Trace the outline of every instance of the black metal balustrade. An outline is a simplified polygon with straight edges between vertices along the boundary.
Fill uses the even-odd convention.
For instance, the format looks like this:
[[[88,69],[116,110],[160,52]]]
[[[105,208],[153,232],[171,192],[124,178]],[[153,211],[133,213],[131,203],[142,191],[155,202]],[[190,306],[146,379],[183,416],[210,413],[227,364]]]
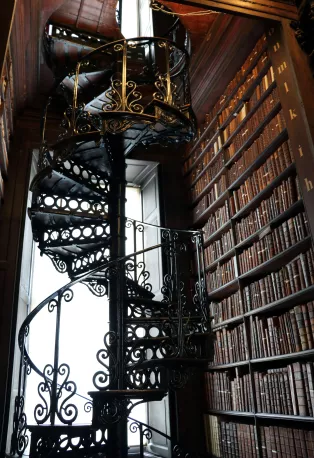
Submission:
[[[22,324],[18,337],[21,354],[18,394],[16,398],[11,451],[13,455],[22,456],[30,442],[31,458],[85,456],[127,457],[127,419],[133,407],[139,403],[161,400],[170,389],[178,389],[186,383],[191,368],[204,366],[210,357],[211,340],[204,267],[202,234],[197,231],[182,231],[163,228],[125,218],[125,157],[138,143],[173,142],[188,141],[194,133],[194,118],[190,103],[186,53],[167,40],[154,38],[136,38],[107,44],[90,53],[77,63],[76,70],[65,76],[48,102],[44,117],[38,173],[31,184],[33,206],[29,209],[34,237],[42,254],[49,256],[58,272],[68,272],[70,282],[48,297],[31,312]],[[108,296],[110,329],[104,336],[104,347],[98,351],[96,357],[100,367],[91,377],[95,390],[88,393],[85,411],[91,414],[90,424],[77,425],[79,411],[77,385],[71,378],[70,365],[60,359],[60,333],[64,304],[75,300],[76,284],[84,284],[98,297]],[[43,368],[34,361],[28,350],[28,341],[34,318],[46,309],[55,317],[54,354]],[[41,379],[38,388],[39,401],[34,410],[36,425],[29,426],[24,410],[26,379],[33,370]],[[49,146],[44,137],[49,125],[48,110],[63,109],[62,130],[55,144]],[[162,260],[163,280],[157,301],[147,264],[151,253],[157,253]],[[146,230],[156,230],[157,244],[149,247],[143,246]],[[126,235],[133,240],[133,252],[126,255],[125,246]],[[190,274],[190,262],[196,253],[195,277]],[[176,445],[172,456],[184,456]],[[145,432],[141,423],[136,422],[142,436]]]

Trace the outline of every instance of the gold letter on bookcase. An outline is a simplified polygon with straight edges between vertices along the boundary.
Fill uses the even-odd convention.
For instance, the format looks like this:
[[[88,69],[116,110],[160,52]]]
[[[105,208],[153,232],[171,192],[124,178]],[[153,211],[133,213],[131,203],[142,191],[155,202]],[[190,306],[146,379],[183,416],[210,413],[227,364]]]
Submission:
[[[289,92],[289,88],[287,82],[286,83],[285,81],[284,86],[287,94]]]
[[[306,178],[304,179],[306,186],[308,192],[312,190],[313,189],[313,185],[311,180],[309,180]]]
[[[285,61],[278,67],[278,73],[281,74],[287,67],[287,65]]]
[[[301,158],[302,156],[303,158],[303,150],[300,144],[298,148],[298,150]]]
[[[289,109],[289,112],[291,120],[295,119],[297,116],[296,112],[295,114],[295,109]]]
[[[279,42],[278,42],[273,46],[274,52],[277,52],[279,50],[280,46]]]

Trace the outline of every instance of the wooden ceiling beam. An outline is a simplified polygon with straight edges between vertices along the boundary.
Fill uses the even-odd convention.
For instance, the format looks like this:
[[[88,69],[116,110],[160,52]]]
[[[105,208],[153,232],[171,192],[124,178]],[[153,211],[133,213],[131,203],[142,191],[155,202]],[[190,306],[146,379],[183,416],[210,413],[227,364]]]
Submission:
[[[231,14],[239,14],[248,17],[270,19],[278,21],[283,19],[298,20],[297,8],[293,5],[285,4],[281,2],[266,0],[249,0],[245,1],[237,0],[181,0],[180,5],[188,5],[201,8],[202,9],[208,9]],[[178,3],[178,0],[167,0],[167,2],[174,3]]]

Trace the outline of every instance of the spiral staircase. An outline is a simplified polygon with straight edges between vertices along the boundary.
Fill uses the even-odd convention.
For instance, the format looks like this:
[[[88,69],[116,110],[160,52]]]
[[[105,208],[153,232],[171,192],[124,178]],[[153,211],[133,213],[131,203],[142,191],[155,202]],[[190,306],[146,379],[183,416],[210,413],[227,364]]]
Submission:
[[[13,456],[23,456],[28,446],[30,458],[59,457],[127,457],[128,453],[126,434],[127,420],[133,407],[139,403],[161,400],[170,389],[176,389],[185,384],[190,367],[201,367],[209,360],[210,334],[203,257],[202,234],[196,231],[178,231],[157,227],[160,244],[125,255],[126,228],[131,226],[142,233],[148,225],[125,217],[125,159],[135,146],[188,141],[194,136],[195,124],[190,102],[187,53],[172,42],[162,38],[140,38],[99,43],[99,37],[74,36],[55,25],[50,26],[50,35],[45,38],[46,59],[56,75],[57,85],[47,104],[43,121],[42,140],[37,174],[31,184],[32,204],[29,210],[34,238],[41,252],[49,257],[57,271],[68,274],[70,282],[47,298],[28,315],[19,332],[19,345],[21,352],[19,392],[16,398],[11,451]],[[78,282],[86,285],[93,294],[99,297],[107,296],[109,301],[110,331],[104,336],[104,347],[96,355],[100,368],[92,377],[95,390],[88,393],[85,409],[92,412],[91,425],[77,425],[78,408],[74,400],[78,394],[75,382],[70,380],[70,366],[59,361],[59,342],[61,311],[64,303],[74,300],[73,289]],[[28,338],[34,318],[45,308],[55,317],[54,359],[43,368],[39,367],[28,352]],[[154,298],[144,260],[148,253],[160,249],[164,262],[164,281],[161,301]],[[35,408],[36,425],[28,425],[24,409],[26,378],[34,370],[42,379],[38,387],[39,401]],[[83,48],[79,62],[68,51],[66,67],[56,56],[57,43],[71,39],[73,46]],[[49,110],[62,112],[60,131],[55,143],[51,145],[46,142],[46,132],[49,127]],[[184,282],[184,267],[189,252],[196,255],[196,277]],[[176,443],[173,456],[182,456]]]

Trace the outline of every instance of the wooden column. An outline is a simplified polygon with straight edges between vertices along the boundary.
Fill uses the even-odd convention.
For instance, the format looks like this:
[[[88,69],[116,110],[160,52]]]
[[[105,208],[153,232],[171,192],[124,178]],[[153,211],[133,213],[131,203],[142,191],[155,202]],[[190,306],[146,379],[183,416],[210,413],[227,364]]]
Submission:
[[[5,184],[5,199],[0,211],[0,456],[4,456],[6,441],[7,422],[9,411],[11,388],[11,381],[16,330],[17,304],[23,231],[25,219],[29,177],[29,169],[32,149],[37,144],[33,142],[33,129],[39,130],[37,122],[32,125],[22,125],[17,121],[14,139],[10,151],[9,179]]]
[[[16,3],[17,0],[6,0],[1,3],[0,16],[0,71],[1,71],[0,75],[2,75],[4,61],[8,44],[9,42],[10,35]]]
[[[279,94],[287,126],[288,133],[294,155],[305,206],[311,229],[311,233],[314,234],[314,143],[314,103],[313,99],[314,87],[314,81],[310,76],[311,72],[305,55],[299,49],[289,24],[286,20],[279,25],[272,27],[268,30],[269,50],[274,70],[279,92]]]

